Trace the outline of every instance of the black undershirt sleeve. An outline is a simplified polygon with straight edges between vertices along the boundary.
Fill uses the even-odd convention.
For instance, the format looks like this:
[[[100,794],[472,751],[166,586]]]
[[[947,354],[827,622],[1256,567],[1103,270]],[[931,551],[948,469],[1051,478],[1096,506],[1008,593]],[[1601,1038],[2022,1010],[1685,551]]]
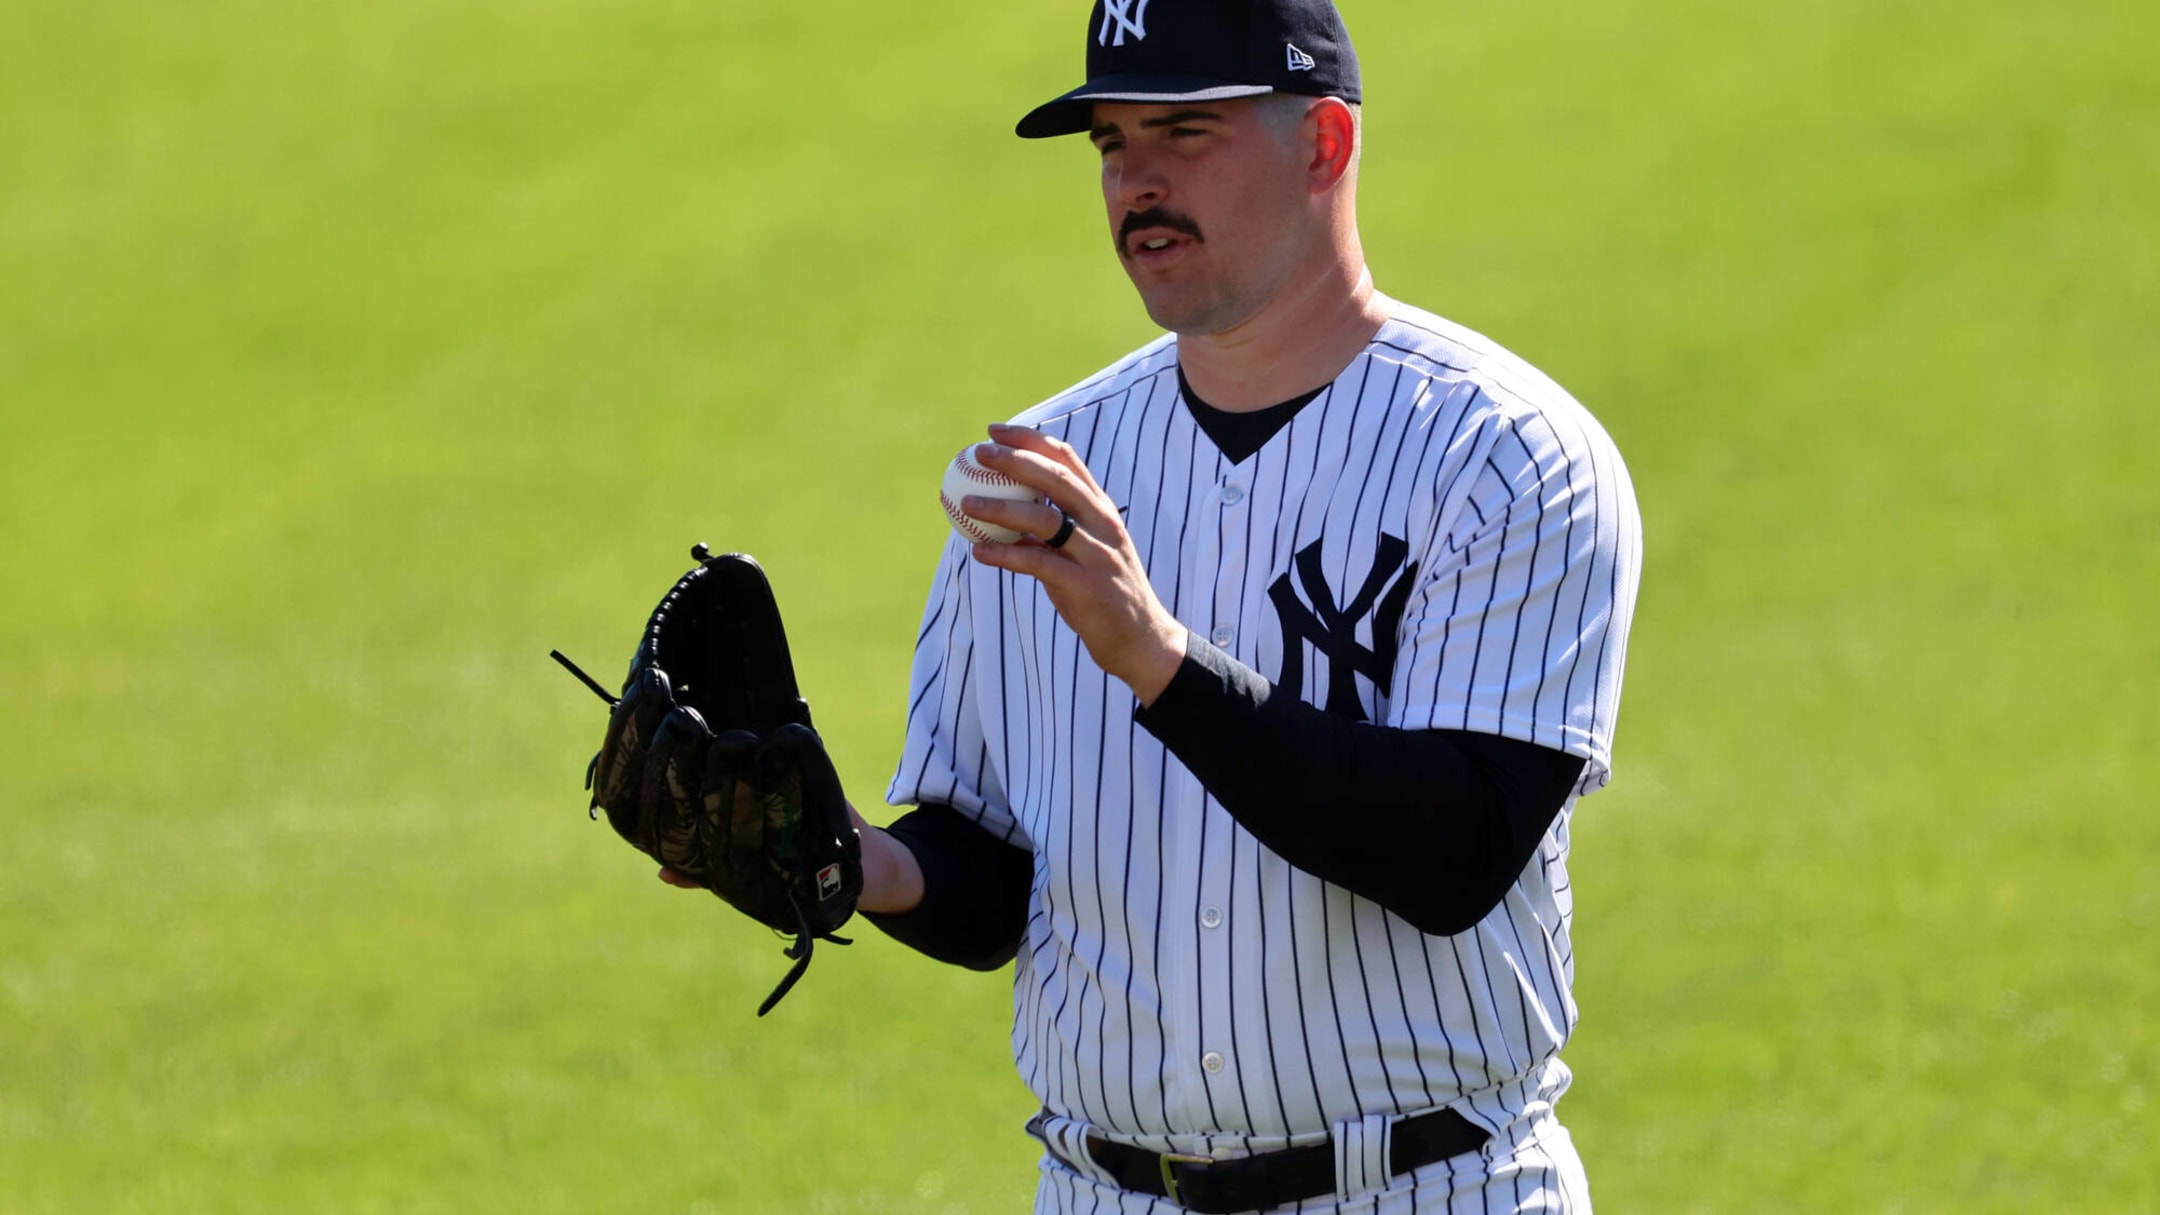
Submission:
[[[1241,825],[1290,864],[1380,904],[1430,935],[1451,935],[1468,930],[1494,909],[1523,870],[1579,779],[1585,761],[1555,750],[1489,734],[1449,730],[1402,730],[1353,721],[1289,696],[1277,696],[1263,676],[1194,635],[1185,660],[1167,689],[1134,719],[1176,755]]]
[[[997,971],[1015,958],[1026,927],[1033,867],[1031,854],[1000,839],[948,806],[930,803],[913,810],[885,830],[913,852],[924,876],[924,900],[912,911],[893,915],[862,913],[871,923],[896,940],[935,959],[981,971]]]

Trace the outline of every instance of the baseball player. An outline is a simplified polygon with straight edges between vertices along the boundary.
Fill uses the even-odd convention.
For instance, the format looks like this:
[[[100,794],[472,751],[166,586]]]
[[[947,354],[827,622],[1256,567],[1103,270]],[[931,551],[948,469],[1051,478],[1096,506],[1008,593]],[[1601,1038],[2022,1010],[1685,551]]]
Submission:
[[[1558,1055],[1573,1026],[1569,821],[1577,799],[1605,786],[1639,566],[1639,518],[1625,466],[1600,425],[1558,385],[1486,338],[1378,293],[1364,263],[1355,218],[1362,102],[1356,54],[1328,0],[1097,0],[1086,26],[1087,82],[1021,118],[1022,137],[1085,135],[1099,151],[1109,233],[1149,315],[1168,333],[988,434],[980,460],[1043,494],[1042,503],[967,499],[969,514],[1026,533],[1018,544],[950,542],[935,576],[914,655],[904,751],[887,797],[913,809],[885,832],[863,824],[864,908],[886,932],[935,958],[988,970],[1014,963],[1016,1062],[1043,1107],[1028,1128],[1044,1143],[1037,1211],[1589,1212],[1582,1166],[1554,1110],[1571,1077]]]

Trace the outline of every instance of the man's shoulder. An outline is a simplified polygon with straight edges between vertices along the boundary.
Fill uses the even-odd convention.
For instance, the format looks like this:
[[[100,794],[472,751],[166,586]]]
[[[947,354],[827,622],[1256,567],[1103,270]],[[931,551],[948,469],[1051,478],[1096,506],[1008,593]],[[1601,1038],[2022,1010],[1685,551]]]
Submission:
[[[1428,311],[1397,301],[1370,346],[1377,357],[1403,361],[1442,380],[1478,386],[1500,408],[1536,410],[1555,407],[1578,411],[1582,407],[1568,391],[1527,360],[1482,333]]]
[[[1013,419],[1015,425],[1041,426],[1121,396],[1140,384],[1151,381],[1174,368],[1176,364],[1175,335],[1166,333],[1097,372],[1040,402]]]
[[[1622,481],[1625,475],[1617,446],[1594,414],[1556,381],[1522,357],[1479,332],[1426,311],[1397,303],[1369,348],[1375,358],[1396,361],[1448,387],[1431,395],[1457,411],[1458,426],[1485,433],[1502,453],[1511,453],[1528,476],[1556,455],[1612,469]],[[1512,435],[1519,441],[1501,445],[1502,434]]]

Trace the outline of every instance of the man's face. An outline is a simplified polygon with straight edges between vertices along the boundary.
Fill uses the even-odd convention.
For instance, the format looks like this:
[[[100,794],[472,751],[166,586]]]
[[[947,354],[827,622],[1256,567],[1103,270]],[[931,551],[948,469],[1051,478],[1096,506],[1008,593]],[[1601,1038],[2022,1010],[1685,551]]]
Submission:
[[[1152,319],[1168,331],[1194,335],[1220,333],[1253,317],[1272,300],[1306,252],[1312,237],[1312,212],[1300,136],[1268,118],[1252,99],[1172,104],[1096,104],[1091,135],[1102,157],[1102,187],[1110,228],[1119,257]]]

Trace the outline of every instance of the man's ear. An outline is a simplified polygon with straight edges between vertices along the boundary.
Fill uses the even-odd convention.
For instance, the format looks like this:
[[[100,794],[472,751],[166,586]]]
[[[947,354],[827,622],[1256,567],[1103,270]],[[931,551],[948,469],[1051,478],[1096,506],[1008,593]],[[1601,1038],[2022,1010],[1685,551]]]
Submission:
[[[1349,170],[1355,159],[1359,132],[1355,115],[1347,104],[1336,98],[1319,98],[1308,111],[1305,120],[1313,150],[1312,159],[1308,167],[1309,187],[1314,194],[1323,193],[1333,188]]]

